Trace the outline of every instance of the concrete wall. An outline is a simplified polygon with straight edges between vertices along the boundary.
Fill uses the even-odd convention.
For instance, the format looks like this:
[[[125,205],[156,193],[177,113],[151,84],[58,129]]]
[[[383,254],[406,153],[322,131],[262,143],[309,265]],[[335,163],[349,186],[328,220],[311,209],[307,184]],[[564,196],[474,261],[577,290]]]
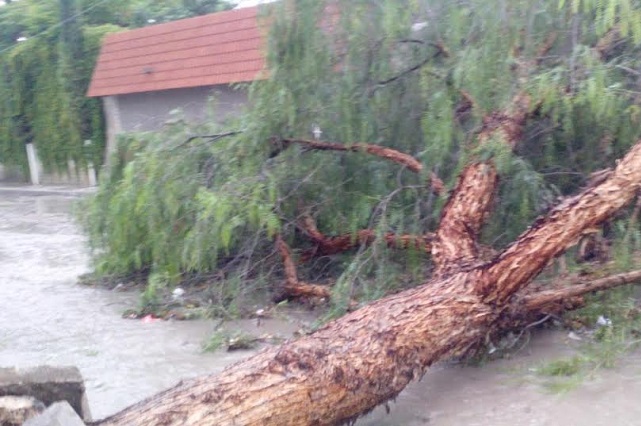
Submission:
[[[246,91],[234,90],[227,86],[216,86],[208,88],[191,88],[121,95],[117,97],[121,126],[123,131],[150,131],[160,129],[169,118],[171,111],[180,108],[183,112],[188,121],[196,123],[203,122],[207,117],[208,99],[213,96],[215,100],[214,107],[214,118],[220,122],[232,115],[238,113],[247,101]]]
[[[96,186],[96,175],[93,167],[86,168],[78,168],[72,160],[69,160],[66,170],[57,171],[45,171],[42,164],[39,160],[37,154],[37,150],[33,147],[33,153],[29,159],[29,172],[26,176],[20,167],[0,165],[0,182],[7,183],[30,183],[36,185],[61,185],[84,186]]]
[[[162,91],[138,93],[106,97],[103,100],[107,129],[107,160],[115,149],[117,135],[123,132],[160,130],[170,117],[173,110],[181,109],[187,121],[194,123],[201,123],[208,119],[208,109],[213,109],[213,115],[216,122],[221,122],[230,117],[239,113],[247,103],[247,94],[245,90],[236,90],[226,85],[219,86],[175,89]],[[210,104],[212,97],[214,102]]]

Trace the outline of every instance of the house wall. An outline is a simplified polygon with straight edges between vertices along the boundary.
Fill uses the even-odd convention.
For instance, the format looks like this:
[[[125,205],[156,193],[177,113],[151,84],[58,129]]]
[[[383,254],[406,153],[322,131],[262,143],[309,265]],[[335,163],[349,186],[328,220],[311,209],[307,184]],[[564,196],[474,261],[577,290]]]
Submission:
[[[211,105],[214,118],[216,122],[221,122],[239,113],[247,103],[247,92],[243,89],[234,89],[227,85],[218,86],[176,89],[162,91],[138,93],[104,97],[103,102],[106,117],[107,131],[107,160],[116,148],[116,138],[119,133],[135,131],[149,131],[160,130],[170,117],[172,110],[181,109],[187,121],[194,123],[203,123],[208,117],[208,110],[210,98],[214,100]]]

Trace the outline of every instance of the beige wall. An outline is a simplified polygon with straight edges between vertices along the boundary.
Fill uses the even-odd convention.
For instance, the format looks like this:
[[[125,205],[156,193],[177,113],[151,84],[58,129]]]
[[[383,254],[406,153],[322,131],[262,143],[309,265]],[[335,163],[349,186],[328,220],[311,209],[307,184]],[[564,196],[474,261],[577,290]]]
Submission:
[[[210,99],[214,100],[212,104],[215,121],[220,122],[240,112],[247,103],[247,92],[243,89],[236,90],[226,85],[219,86],[177,89],[154,92],[137,93],[106,97],[102,99],[106,118],[107,132],[107,160],[115,148],[117,134],[124,132],[137,131],[147,131],[160,130],[170,117],[172,110],[181,109],[188,122],[201,123],[208,118],[208,107]]]

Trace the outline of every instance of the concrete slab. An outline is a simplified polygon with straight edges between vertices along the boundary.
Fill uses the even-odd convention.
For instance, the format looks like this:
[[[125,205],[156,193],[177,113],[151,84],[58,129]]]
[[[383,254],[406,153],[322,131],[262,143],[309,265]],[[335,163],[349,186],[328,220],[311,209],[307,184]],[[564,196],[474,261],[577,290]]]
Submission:
[[[38,415],[45,410],[45,405],[40,401],[32,397],[26,396],[5,396],[0,398],[0,425],[5,426],[21,426],[25,421]]]
[[[41,414],[26,421],[22,426],[86,426],[85,424],[70,405],[66,401],[62,401],[53,404],[49,407]]]
[[[0,396],[31,396],[48,406],[59,401],[67,401],[80,417],[90,421],[90,414],[86,397],[84,381],[77,367],[61,367],[39,366],[25,369],[9,368],[0,368]]]

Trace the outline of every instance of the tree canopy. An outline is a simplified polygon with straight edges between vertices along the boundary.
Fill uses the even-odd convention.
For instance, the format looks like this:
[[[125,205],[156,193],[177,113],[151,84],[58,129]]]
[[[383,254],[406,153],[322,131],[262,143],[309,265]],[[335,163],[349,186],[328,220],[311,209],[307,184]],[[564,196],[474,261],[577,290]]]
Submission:
[[[334,281],[332,299],[341,312],[354,296],[372,300],[430,273],[430,261],[421,244],[400,244],[404,237],[427,238],[438,222],[448,195],[464,165],[474,159],[494,161],[501,177],[492,218],[482,231],[481,240],[490,250],[503,247],[559,199],[586,185],[595,171],[611,166],[641,134],[638,100],[641,8],[630,0],[586,1],[480,1],[360,0],[340,1],[290,0],[265,8],[265,22],[271,24],[268,51],[269,80],[251,85],[249,112],[228,126],[237,133],[227,137],[192,138],[220,130],[188,129],[178,117],[165,134],[132,135],[122,144],[109,179],[104,181],[85,218],[95,252],[98,271],[105,274],[151,273],[150,289],[198,276],[227,277],[216,285],[243,289],[237,282],[270,283],[286,274],[272,244],[276,236],[295,248],[296,266],[306,281]],[[513,136],[513,147],[494,139],[479,144],[480,130],[513,111],[515,98],[530,100],[521,106],[524,125]],[[344,236],[351,253],[328,252],[323,238]],[[384,160],[383,147],[411,156],[420,166]],[[614,238],[627,230],[625,219],[617,224],[609,237]]]
[[[87,99],[85,95],[103,37],[108,33],[217,11],[229,7],[229,3],[219,0],[120,1],[82,0],[21,0],[0,6],[0,66],[2,75],[0,83],[0,158],[3,163],[26,167],[25,143],[34,142],[38,148],[40,157],[47,169],[66,169],[69,159],[81,166],[90,161],[97,165],[103,162],[105,135],[101,105],[98,99]],[[86,140],[92,140],[92,145],[85,146]]]

